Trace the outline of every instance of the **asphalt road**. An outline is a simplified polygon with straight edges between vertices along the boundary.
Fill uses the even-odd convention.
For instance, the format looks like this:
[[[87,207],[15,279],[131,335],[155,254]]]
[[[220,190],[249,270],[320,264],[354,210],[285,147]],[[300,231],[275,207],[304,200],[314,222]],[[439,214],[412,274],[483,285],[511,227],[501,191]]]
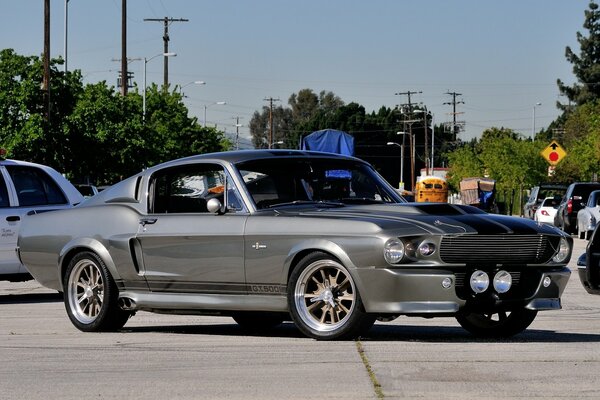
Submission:
[[[366,399],[386,398],[405,399],[528,399],[532,398],[557,399],[600,398],[600,297],[589,295],[581,288],[574,261],[584,250],[585,242],[575,238],[576,246],[571,266],[573,273],[563,298],[563,310],[542,312],[527,331],[509,340],[480,340],[469,335],[451,318],[426,319],[402,317],[390,323],[377,323],[367,336],[359,341],[321,342],[303,337],[290,322],[266,335],[247,335],[230,318],[160,315],[140,312],[118,333],[81,333],[70,324],[59,296],[33,282],[19,283],[0,282],[0,399]]]

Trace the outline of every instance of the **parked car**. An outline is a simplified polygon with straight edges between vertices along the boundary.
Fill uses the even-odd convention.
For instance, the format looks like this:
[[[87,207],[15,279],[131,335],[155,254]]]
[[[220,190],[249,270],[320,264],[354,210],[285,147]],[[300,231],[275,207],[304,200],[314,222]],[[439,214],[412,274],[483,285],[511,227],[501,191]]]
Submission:
[[[86,198],[93,196],[99,192],[98,188],[96,186],[89,184],[76,184],[74,185],[81,194]]]
[[[578,271],[578,275],[581,282],[586,291],[591,294],[600,295],[600,234],[597,229],[600,225],[596,225],[587,245],[586,252],[579,257],[577,263]]]
[[[600,216],[600,190],[590,192],[586,206],[577,213],[577,234],[580,239],[589,239],[593,231]]]
[[[560,202],[561,198],[557,196],[558,197],[549,197],[545,198],[537,209],[535,213],[534,219],[536,222],[549,224],[552,225],[554,224],[554,218],[557,211],[558,206]]]
[[[119,330],[137,310],[168,313],[224,315],[233,317],[242,327],[269,328],[291,318],[303,333],[318,340],[354,337],[368,330],[377,318],[386,321],[401,315],[429,317],[454,315],[461,326],[476,335],[506,337],[519,333],[529,326],[540,310],[561,309],[560,297],[571,274],[567,266],[574,240],[557,228],[521,218],[488,214],[472,206],[431,203],[405,203],[398,193],[365,162],[355,158],[326,153],[284,150],[252,150],[194,156],[154,166],[105,190],[72,209],[26,217],[19,238],[20,258],[41,284],[63,292],[67,313],[74,326],[83,331]]]
[[[524,217],[534,219],[537,210],[544,199],[550,197],[557,198],[562,198],[567,190],[567,185],[558,183],[543,183],[539,185],[532,187],[528,198],[523,207],[523,213]]]
[[[566,192],[559,205],[554,221],[554,225],[560,228],[565,232],[571,234],[576,232],[577,226],[577,214],[585,205],[591,192],[595,190],[600,190],[600,183],[596,182],[578,182],[569,185]]]
[[[0,280],[15,281],[23,281],[33,279],[19,259],[16,251],[18,234],[24,217],[29,214],[45,212],[51,210],[69,208],[81,202],[83,198],[74,186],[58,172],[48,166],[22,161],[0,158]]]

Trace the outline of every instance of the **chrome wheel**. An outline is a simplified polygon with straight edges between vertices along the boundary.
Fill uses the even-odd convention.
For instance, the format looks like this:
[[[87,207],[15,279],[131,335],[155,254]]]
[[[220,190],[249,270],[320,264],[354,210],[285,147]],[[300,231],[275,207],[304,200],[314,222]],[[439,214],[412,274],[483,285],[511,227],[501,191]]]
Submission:
[[[295,287],[295,303],[301,319],[311,328],[323,332],[332,331],[343,325],[351,315],[356,303],[356,291],[353,280],[342,265],[332,260],[319,260],[309,265],[300,275]]]
[[[295,266],[290,275],[287,292],[288,306],[292,319],[296,325],[305,335],[321,340],[328,340],[350,338],[356,337],[364,333],[374,324],[376,316],[366,313],[362,301],[360,294],[353,278],[348,269],[335,258],[326,253],[315,251],[302,258]]]
[[[102,309],[105,295],[104,286],[105,285],[102,272],[97,264],[88,259],[82,259],[75,264],[69,277],[67,290],[69,306],[75,318],[80,322],[84,324],[89,324],[96,320]]]
[[[117,303],[119,295],[118,289],[111,275],[102,259],[92,252],[81,252],[74,256],[67,267],[63,282],[64,294],[64,301],[67,313],[72,323],[79,329],[83,331],[112,331],[122,328],[133,312],[120,309]]]

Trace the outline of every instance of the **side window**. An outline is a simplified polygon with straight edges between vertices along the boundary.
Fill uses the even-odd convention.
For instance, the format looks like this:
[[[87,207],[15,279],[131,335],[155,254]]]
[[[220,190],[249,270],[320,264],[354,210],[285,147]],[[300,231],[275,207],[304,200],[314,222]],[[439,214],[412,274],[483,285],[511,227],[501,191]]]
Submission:
[[[149,206],[149,213],[169,214],[174,213],[208,213],[207,202],[212,198],[218,198],[223,204],[225,184],[225,172],[221,166],[212,164],[193,164],[165,169],[155,173],[151,179],[151,194]],[[229,207],[233,210],[238,210],[242,208],[237,191],[231,187],[228,191]]]
[[[20,206],[52,205],[59,204],[66,204],[67,200],[57,184],[49,175],[39,168],[34,167],[9,165],[6,168],[14,184]]]
[[[10,206],[9,201],[7,188],[6,183],[1,173],[0,175],[0,208],[8,207]]]

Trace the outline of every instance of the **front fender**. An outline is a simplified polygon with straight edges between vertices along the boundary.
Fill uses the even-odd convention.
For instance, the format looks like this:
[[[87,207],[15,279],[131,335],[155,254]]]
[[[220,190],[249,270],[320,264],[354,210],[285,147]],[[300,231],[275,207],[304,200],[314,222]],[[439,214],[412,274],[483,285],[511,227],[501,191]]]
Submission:
[[[358,268],[372,267],[375,262],[373,258],[373,253],[374,245],[381,241],[376,238],[366,238],[346,238],[346,243],[340,244],[325,238],[308,239],[295,244],[290,250],[285,260],[283,271],[282,282],[287,284],[291,271],[302,256],[314,251],[321,251],[330,254],[335,257],[348,269],[354,280],[360,293],[364,293],[364,288],[358,272]],[[352,256],[347,249],[354,249],[358,255]]]

